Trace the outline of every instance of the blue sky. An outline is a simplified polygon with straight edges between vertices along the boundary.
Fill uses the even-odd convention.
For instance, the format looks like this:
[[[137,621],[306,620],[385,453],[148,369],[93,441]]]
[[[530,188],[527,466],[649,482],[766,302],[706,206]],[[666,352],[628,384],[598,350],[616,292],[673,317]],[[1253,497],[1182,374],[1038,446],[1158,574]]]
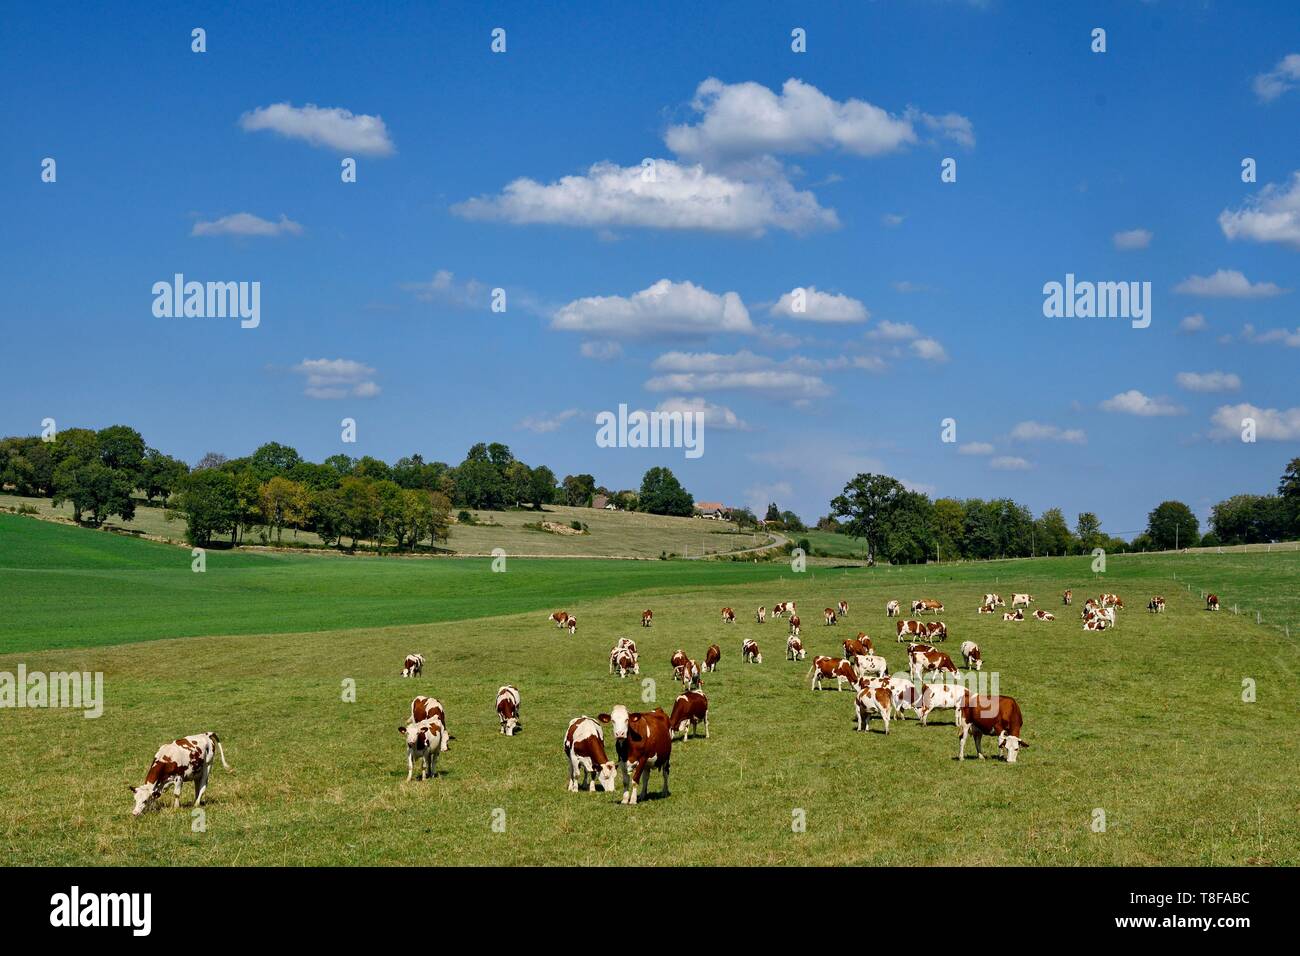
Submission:
[[[344,4],[278,5],[272,10],[9,7],[0,48],[8,136],[0,158],[5,397],[0,433],[35,433],[46,416],[66,427],[132,423],[155,446],[193,462],[209,449],[235,456],[277,439],[316,459],[340,452],[459,461],[474,441],[506,441],[523,460],[629,488],[655,463],[672,467],[698,499],[757,505],[770,498],[812,520],[855,471],[885,471],[935,495],[1012,496],[1035,509],[1096,510],[1111,533],[1134,534],[1159,500],[1184,499],[1205,519],[1212,503],[1238,491],[1267,492],[1300,445],[1300,273],[1300,8],[1293,4],[1099,2],[1077,10],[1047,3],[902,1],[836,5],[390,4],[363,14]],[[619,406],[705,408],[706,454],[691,461],[679,450],[597,448],[594,415]],[[261,282],[261,323],[153,316],[153,282],[186,279]],[[1044,283],[1079,280],[1151,282],[1152,325],[1135,330],[1127,319],[1043,317]],[[815,289],[808,312],[792,315],[780,303],[794,288]],[[1257,443],[1237,438],[1244,405],[1260,420]],[[341,418],[357,419],[358,442],[340,443]],[[358,182],[340,182],[342,157],[357,159]],[[191,28],[207,30],[207,53],[191,52]],[[939,440],[945,417],[957,419],[957,443]],[[506,313],[488,309],[492,288],[506,290]],[[1257,161],[1257,183],[1242,183],[1242,158]],[[957,182],[940,182],[943,159],[957,160]],[[791,51],[793,28],[807,30],[807,53]],[[41,182],[43,158],[57,160],[57,182]],[[1091,52],[1093,28],[1106,29],[1106,53]],[[656,183],[639,183],[644,159],[655,159]],[[506,53],[489,49],[495,27],[506,29]]]

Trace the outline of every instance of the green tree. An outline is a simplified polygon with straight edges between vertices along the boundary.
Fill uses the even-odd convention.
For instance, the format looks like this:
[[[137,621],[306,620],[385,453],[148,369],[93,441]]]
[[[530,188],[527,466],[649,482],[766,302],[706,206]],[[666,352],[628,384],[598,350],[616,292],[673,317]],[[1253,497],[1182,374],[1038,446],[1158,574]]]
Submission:
[[[1076,535],[1079,541],[1080,547],[1083,552],[1090,552],[1104,543],[1104,536],[1101,531],[1101,522],[1094,512],[1085,512],[1078,514],[1076,521]]]
[[[288,476],[302,460],[298,452],[291,447],[277,442],[269,442],[258,447],[251,456],[250,467],[260,482],[265,482],[276,476]]]
[[[640,510],[648,513],[664,515],[689,516],[694,512],[694,498],[680,483],[671,470],[665,467],[657,466],[646,471],[643,477],[638,498]]]
[[[567,475],[563,480],[564,503],[572,507],[584,507],[589,505],[595,492],[596,483],[594,478],[591,474]]]
[[[557,481],[554,473],[548,466],[539,466],[530,470],[527,498],[535,510],[541,510],[543,505],[550,504],[553,500]]]
[[[845,485],[842,493],[830,502],[831,511],[835,516],[847,519],[844,523],[846,532],[853,537],[864,539],[867,544],[869,562],[873,564],[884,543],[889,520],[905,489],[901,482],[887,475],[860,473]]]
[[[185,463],[150,447],[146,452],[141,469],[139,486],[148,501],[158,498],[164,501],[175,491],[179,489],[181,483],[189,473],[189,468]]]
[[[1076,541],[1060,508],[1050,508],[1042,514],[1035,524],[1037,542],[1036,549],[1039,553],[1057,556],[1072,553],[1076,550]]]
[[[932,538],[937,548],[938,557],[940,561],[957,559],[963,556],[963,549],[966,513],[961,501],[950,498],[940,498],[933,502],[930,521]]]
[[[208,546],[216,535],[231,533],[237,518],[237,507],[234,477],[227,472],[214,468],[195,470],[183,479],[174,497],[169,515],[178,514],[184,518],[187,527],[186,536],[189,543],[195,546]]]
[[[1149,513],[1146,533],[1155,550],[1168,550],[1198,545],[1199,541],[1199,521],[1187,505],[1178,501],[1164,501]]]
[[[928,497],[921,493],[905,489],[898,493],[884,518],[881,551],[891,562],[902,563],[925,562],[934,552],[930,527],[934,507]]]
[[[505,488],[502,476],[497,468],[486,458],[469,458],[458,467],[455,474],[456,487],[461,503],[470,508],[499,510],[505,505]]]

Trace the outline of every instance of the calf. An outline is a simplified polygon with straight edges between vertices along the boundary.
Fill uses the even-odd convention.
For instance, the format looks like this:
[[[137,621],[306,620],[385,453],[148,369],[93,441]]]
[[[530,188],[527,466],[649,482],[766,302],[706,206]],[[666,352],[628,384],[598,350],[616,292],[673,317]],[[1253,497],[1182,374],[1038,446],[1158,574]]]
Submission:
[[[452,738],[447,730],[447,723],[443,706],[438,699],[424,696],[417,696],[412,701],[410,723],[419,723],[435,717],[442,727],[444,732],[440,744],[441,751],[446,752],[449,748],[448,740]]]
[[[840,658],[819,656],[814,658],[814,662],[808,674],[811,679],[810,690],[820,690],[822,681],[836,678],[837,690],[842,691],[845,680],[852,686],[857,682],[857,675],[851,663]]]
[[[968,695],[967,688],[959,683],[924,684],[921,694],[921,704],[918,712],[922,725],[928,725],[928,716],[936,709],[954,708],[954,723],[959,722],[955,711],[964,704]]]
[[[800,618],[796,615],[792,614],[789,619],[790,629],[790,634],[796,636],[800,636],[800,627],[801,623]]]
[[[555,623],[557,628],[562,628],[566,626],[569,616],[568,612],[560,611],[555,611],[548,617],[548,621]]]
[[[1220,611],[1220,602],[1218,596],[1212,593],[1207,595],[1206,600],[1206,609],[1210,611]]]
[[[836,624],[837,618],[835,610],[831,608],[824,608],[824,622],[827,626]]]
[[[398,731],[406,738],[408,750],[408,782],[412,779],[416,760],[422,761],[420,779],[431,778],[435,775],[435,767],[438,754],[445,749],[446,731],[441,722],[434,716],[425,720],[398,727]]]
[[[1148,610],[1153,613],[1162,613],[1165,609],[1165,599],[1161,596],[1156,596],[1148,603]]]
[[[1012,605],[1013,608],[1022,606],[1026,607],[1033,602],[1032,596],[1026,593],[1019,593],[1017,594],[1013,594]]]
[[[699,664],[693,660],[688,660],[674,670],[676,680],[681,682],[685,691],[697,690],[701,685],[701,678]]]
[[[736,620],[735,614],[732,608],[728,607],[724,607],[721,613],[722,623],[730,623],[734,624]]]
[[[422,672],[424,664],[424,657],[420,654],[411,654],[406,656],[401,674],[403,678],[410,677],[419,676]]]
[[[845,658],[850,658],[854,656],[874,654],[874,649],[871,640],[865,633],[860,633],[858,638],[854,639],[846,639],[842,643]]]
[[[964,641],[960,647],[960,651],[963,657],[965,666],[969,669],[973,669],[979,672],[982,668],[982,654],[977,644],[971,641]]]
[[[758,664],[762,664],[762,656],[757,642],[751,639],[743,640],[741,653],[743,662]]]
[[[1018,608],[1013,612],[1005,612],[1003,615],[1003,621],[1024,621],[1025,619],[1023,609]]]
[[[787,638],[787,660],[801,661],[806,659],[806,652],[799,638],[792,635]]]
[[[611,712],[599,715],[600,722],[613,724],[617,757],[622,767],[623,790],[622,803],[635,805],[638,799],[638,785],[642,797],[646,796],[649,779],[648,770],[656,767],[661,770],[663,777],[662,797],[670,796],[668,783],[672,740],[668,716],[660,707],[649,713],[629,713],[624,705],[616,705]]]
[[[1072,589],[1067,589],[1063,594],[1063,604],[1067,606],[1072,605]]]
[[[858,690],[855,701],[856,730],[861,731],[868,731],[870,718],[873,713],[881,717],[884,727],[884,732],[887,736],[894,703],[893,695],[889,688],[882,686],[873,686],[869,684]]]
[[[841,600],[837,602],[837,611],[838,617],[842,618],[847,617],[848,610],[848,606],[847,602]]]
[[[925,622],[909,619],[898,621],[896,627],[898,642],[903,642],[913,637],[924,637],[927,633]]]
[[[942,642],[946,640],[947,634],[946,624],[941,621],[926,622],[926,632],[924,636],[929,640]]]
[[[890,600],[886,606],[887,617],[898,617],[901,612],[900,603],[896,600]]]
[[[756,613],[756,621],[759,625],[765,623],[766,617],[766,610],[764,606],[759,606]]]
[[[520,727],[520,695],[518,689],[512,685],[505,685],[498,689],[496,708],[500,724],[501,733],[507,736],[512,736]]]
[[[1055,621],[1055,616],[1051,613],[1041,609],[1038,609],[1033,612],[1033,618],[1042,621]]]
[[[957,721],[960,733],[958,759],[964,761],[964,748],[968,736],[973,732],[977,757],[984,759],[980,749],[982,737],[997,735],[999,750],[1005,754],[1006,763],[1015,763],[1020,749],[1030,745],[1022,739],[1022,715],[1018,704],[1013,697],[1001,696],[977,696],[971,695],[956,711]]]
[[[613,792],[616,784],[618,767],[616,763],[607,759],[601,725],[594,719],[586,715],[570,720],[564,743],[564,749],[568,765],[569,776],[567,790],[576,793],[580,788],[580,782],[586,785],[588,792],[595,792],[597,781],[606,792]]]
[[[641,625],[647,628],[652,626],[653,616],[653,610],[647,609],[642,612],[641,619]]]
[[[683,733],[683,739],[689,739],[691,732],[695,731],[698,737],[697,725],[702,722],[704,726],[704,738],[709,738],[708,713],[708,698],[701,692],[687,692],[678,696],[675,701],[669,722],[670,734]]]
[[[707,648],[705,658],[705,671],[710,672],[715,671],[721,655],[720,645],[713,643]]]
[[[935,674],[941,675],[948,673],[957,677],[957,669],[949,656],[939,651],[922,651],[918,649],[909,650],[909,672],[914,680],[920,680],[924,675]]]
[[[134,796],[133,816],[138,816],[150,806],[168,786],[174,787],[174,808],[179,808],[182,785],[193,780],[196,793],[194,807],[200,806],[207,787],[215,752],[220,755],[221,764],[227,771],[231,769],[226,761],[222,744],[215,732],[205,732],[178,739],[163,745],[157,750],[147,774],[145,783],[135,787],[128,785]]]

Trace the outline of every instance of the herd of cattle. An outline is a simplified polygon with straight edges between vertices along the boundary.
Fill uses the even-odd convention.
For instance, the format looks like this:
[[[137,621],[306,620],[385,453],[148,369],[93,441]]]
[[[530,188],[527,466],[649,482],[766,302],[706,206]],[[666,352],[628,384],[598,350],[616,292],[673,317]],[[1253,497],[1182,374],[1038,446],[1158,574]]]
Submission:
[[[914,617],[896,621],[897,642],[908,642],[906,675],[891,672],[865,631],[842,642],[843,656],[814,656],[807,677],[814,692],[832,680],[840,692],[847,685],[855,690],[854,717],[856,730],[868,731],[872,716],[880,719],[887,735],[891,720],[903,719],[909,709],[923,726],[934,711],[952,709],[959,734],[958,759],[963,760],[967,739],[972,736],[978,758],[983,737],[995,737],[1006,762],[1015,764],[1019,750],[1030,745],[1022,738],[1023,718],[1016,699],[1001,695],[980,695],[963,684],[954,661],[928,641],[944,642],[949,634],[945,622]],[[662,772],[662,795],[667,796],[672,745],[678,734],[685,741],[702,726],[704,738],[709,738],[708,699],[702,690],[702,675],[716,670],[722,654],[719,643],[708,646],[702,666],[678,648],[669,659],[676,680],[683,685],[671,711],[631,712],[621,704],[595,718],[584,715],[570,720],[563,743],[568,769],[568,789],[614,792],[621,769],[623,803],[633,804],[646,795],[651,769]],[[201,805],[215,757],[229,770],[219,735],[207,731],[162,745],[155,755],[144,784],[129,787],[134,797],[133,815],[139,816],[170,786],[178,808],[183,783],[195,783],[195,806]],[[420,780],[434,775],[437,757],[449,749],[450,735],[444,705],[434,697],[417,696],[412,700],[410,718],[397,729],[407,742],[408,782],[420,763]],[[807,659],[794,600],[756,609],[755,623],[787,618],[786,661],[802,662]],[[1125,602],[1115,593],[1085,600],[1080,617],[1087,632],[1114,627]],[[510,684],[499,687],[495,700],[500,733],[511,737],[520,727],[520,689]],[[623,678],[641,673],[636,642],[624,636],[610,649],[609,672]],[[1011,611],[1003,611],[1003,621],[1054,621],[1056,616],[1039,608],[1025,614],[1035,599],[1028,593],[1012,594]],[[960,645],[960,656],[967,671],[982,671],[984,660],[979,646],[969,639]],[[756,638],[744,638],[740,656],[744,663],[762,665],[763,657]],[[421,677],[425,662],[422,654],[409,654],[403,661],[401,677]],[[849,605],[843,600],[823,611],[824,625],[831,626],[848,616]],[[944,612],[942,602],[926,599],[911,602],[912,615]],[[547,618],[559,628],[576,633],[576,617],[558,610]],[[988,593],[977,612],[991,615],[1007,605],[998,594]],[[617,760],[608,759],[602,725],[612,725]],[[1156,595],[1146,606],[1152,614],[1165,611],[1165,598]],[[891,599],[886,606],[887,617],[901,617],[901,604]],[[722,608],[722,623],[736,624],[734,608]],[[1219,611],[1219,596],[1208,594],[1205,609]],[[652,627],[654,616],[649,608],[641,614],[642,627]],[[1061,595],[1065,607],[1074,604],[1071,589]]]

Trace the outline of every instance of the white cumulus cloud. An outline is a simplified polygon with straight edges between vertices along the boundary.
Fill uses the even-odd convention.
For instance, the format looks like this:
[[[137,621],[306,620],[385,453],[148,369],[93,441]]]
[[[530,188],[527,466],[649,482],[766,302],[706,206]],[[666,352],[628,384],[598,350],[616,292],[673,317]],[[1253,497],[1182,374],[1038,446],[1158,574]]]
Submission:
[[[1239,390],[1241,386],[1240,378],[1237,374],[1218,371],[1205,372],[1207,373],[1185,372],[1179,372],[1176,377],[1177,385],[1186,390],[1196,392],[1222,392]]]
[[[994,451],[994,447],[991,443],[983,442],[969,442],[959,446],[958,453],[963,455],[982,456],[991,455]]]
[[[340,108],[322,108],[310,103],[300,108],[284,102],[252,110],[241,117],[240,124],[245,131],[269,130],[288,138],[300,139],[314,146],[330,148],[342,153],[356,153],[373,156],[387,156],[394,152],[395,148],[382,117],[356,113]]]
[[[657,337],[670,335],[703,336],[718,333],[751,333],[755,331],[747,310],[737,292],[716,294],[686,281],[679,283],[664,279],[630,296],[595,296],[575,300],[558,309],[551,320],[554,329],[620,337]]]
[[[710,429],[747,431],[751,428],[747,423],[740,419],[734,411],[727,406],[711,403],[700,397],[687,397],[679,396],[666,399],[657,406],[657,411],[670,413],[677,412],[702,414],[706,427]]]
[[[346,359],[305,359],[291,369],[294,373],[304,376],[306,383],[303,393],[312,399],[335,399],[348,397],[367,398],[379,394],[380,388],[373,379],[375,369],[358,361]]]
[[[1117,232],[1112,236],[1114,246],[1117,250],[1128,251],[1144,249],[1148,248],[1154,235],[1148,230],[1140,228]]]
[[[1215,427],[1212,433],[1218,438],[1240,438],[1244,427],[1243,420],[1250,419],[1255,422],[1255,435],[1257,439],[1283,441],[1300,441],[1300,407],[1284,409],[1263,408],[1247,403],[1242,404],[1221,406],[1215,410],[1211,420]]]
[[[990,467],[999,470],[1027,470],[1031,467],[1029,462],[1025,458],[1014,456],[1001,456],[991,459],[990,463]]]
[[[1247,298],[1258,298],[1276,296],[1288,291],[1271,282],[1261,282],[1251,283],[1241,271],[1221,269],[1209,276],[1192,275],[1174,287],[1174,292],[1210,297]]]
[[[302,225],[281,214],[278,222],[266,220],[248,212],[240,212],[209,221],[196,221],[191,231],[191,236],[218,236],[223,235],[257,237],[271,237],[283,235],[300,235],[303,231]]]
[[[1075,444],[1086,444],[1086,433],[1080,429],[1064,429],[1056,425],[1029,420],[1021,422],[1014,426],[1010,434],[1013,439],[1024,441],[1056,441]]]
[[[1106,411],[1128,414],[1145,417],[1164,416],[1181,414],[1184,409],[1161,398],[1151,398],[1135,388],[1116,395],[1102,402],[1099,406]]]
[[[1223,234],[1228,240],[1244,239],[1258,242],[1277,243],[1300,250],[1300,171],[1293,173],[1288,186],[1268,184],[1255,195],[1247,199],[1242,207],[1235,211],[1224,209],[1218,219]]]
[[[1272,70],[1257,74],[1253,81],[1253,89],[1260,100],[1265,102],[1273,100],[1300,84],[1300,53],[1291,53],[1283,57]]]
[[[861,301],[843,294],[835,294],[819,291],[813,286],[785,293],[769,310],[772,316],[815,322],[834,323],[848,323],[867,321],[870,313]],[[795,307],[801,298],[803,303],[801,309]]]

